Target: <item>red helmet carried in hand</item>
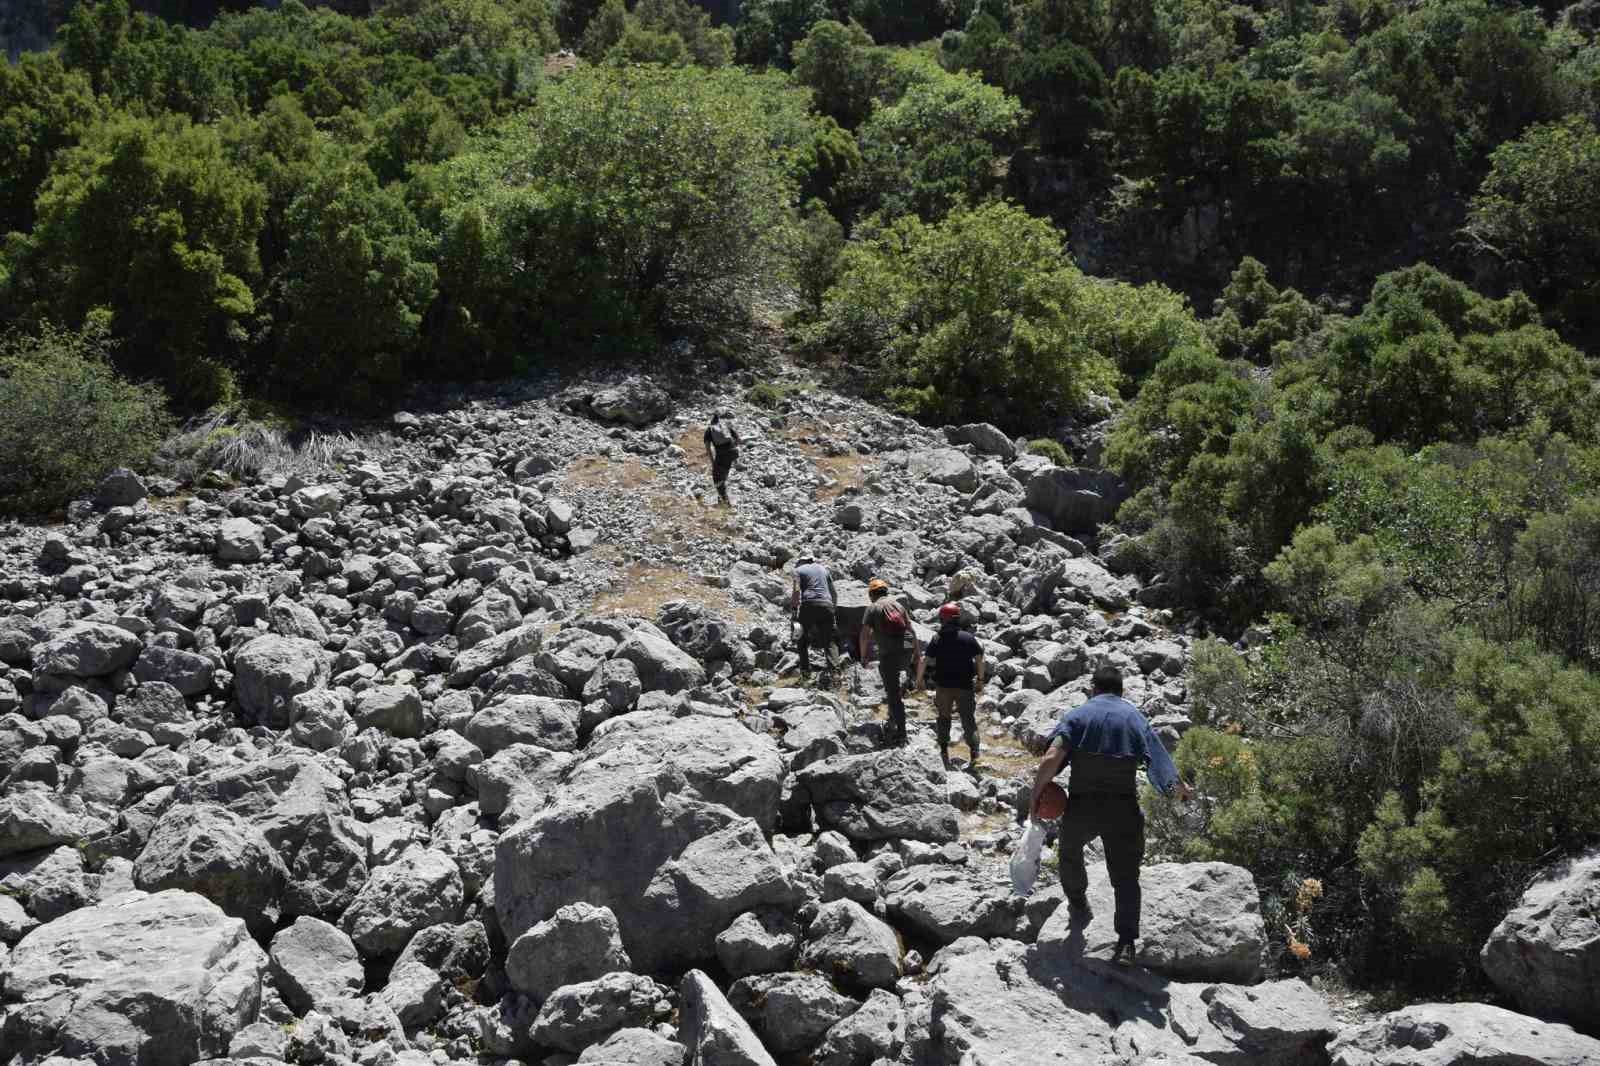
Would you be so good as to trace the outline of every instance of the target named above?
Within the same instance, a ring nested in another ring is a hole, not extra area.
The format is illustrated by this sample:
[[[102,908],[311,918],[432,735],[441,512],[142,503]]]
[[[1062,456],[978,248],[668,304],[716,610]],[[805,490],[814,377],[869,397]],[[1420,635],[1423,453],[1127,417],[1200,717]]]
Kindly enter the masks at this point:
[[[950,622],[959,621],[961,614],[961,607],[956,603],[950,602],[942,605],[939,611],[939,617],[942,622]]]

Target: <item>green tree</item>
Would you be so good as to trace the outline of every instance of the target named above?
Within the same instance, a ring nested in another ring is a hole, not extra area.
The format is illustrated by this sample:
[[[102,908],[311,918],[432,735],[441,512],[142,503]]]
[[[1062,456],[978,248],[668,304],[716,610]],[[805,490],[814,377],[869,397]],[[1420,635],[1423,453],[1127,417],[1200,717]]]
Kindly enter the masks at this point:
[[[91,489],[104,474],[116,466],[144,467],[171,426],[163,394],[154,386],[131,383],[117,374],[108,360],[111,343],[103,316],[95,316],[79,331],[65,331],[46,324],[33,334],[13,332],[0,338],[0,406],[7,414],[0,422],[0,511],[34,516],[52,512]]]
[[[857,195],[869,206],[893,214],[915,212],[925,219],[937,218],[961,201],[977,202],[999,188],[1002,162],[1010,153],[1025,114],[1019,101],[971,74],[938,72],[932,80],[911,85],[896,103],[876,109],[858,130],[863,163],[857,182]]]
[[[232,386],[226,363],[240,348],[256,308],[251,284],[260,276],[256,242],[261,226],[265,197],[262,187],[226,158],[218,131],[177,116],[145,119],[115,112],[86,130],[79,145],[59,153],[37,201],[37,223],[17,261],[12,296],[37,316],[80,325],[94,308],[110,308],[115,335],[123,340],[117,360],[134,375],[159,375],[182,406],[205,406],[228,396]]]
[[[1502,268],[1503,276],[1554,304],[1565,321],[1582,336],[1591,336],[1600,319],[1593,310],[1600,293],[1600,132],[1587,116],[1572,116],[1559,123],[1533,127],[1516,140],[1501,145],[1492,153],[1490,170],[1472,201],[1464,236]]]
[[[827,19],[815,23],[793,49],[794,78],[812,90],[817,108],[847,129],[854,129],[867,117],[885,79],[883,52],[875,49],[872,39],[858,24],[846,25]]]
[[[1031,111],[1042,142],[1048,148],[1074,153],[1083,147],[1090,131],[1105,123],[1107,87],[1103,71],[1090,52],[1075,43],[1063,42],[1043,51],[1025,54],[1011,68],[1008,86]]]
[[[458,153],[465,143],[465,132],[453,113],[440,101],[424,89],[379,117],[374,128],[375,140],[367,152],[367,162],[380,181],[386,183],[401,180],[411,164],[440,162]]]
[[[811,345],[840,349],[868,361],[877,387],[896,407],[921,417],[944,421],[987,420],[1016,427],[1071,410],[1091,391],[1104,391],[1113,384],[1116,372],[1108,360],[1084,345],[1074,330],[1070,298],[1078,276],[1055,229],[1013,205],[999,202],[956,211],[933,225],[908,216],[857,234],[843,252],[838,283],[825,294],[821,319],[806,334]]]
[[[432,243],[395,189],[383,187],[364,162],[331,154],[321,162],[305,188],[289,206],[285,221],[291,235],[283,268],[274,280],[275,336],[274,387],[292,398],[365,408],[383,400],[402,381],[406,360],[416,346],[424,311],[433,299],[437,274],[431,262]]]
[[[775,66],[786,69],[789,65],[791,48],[806,35],[815,24],[831,16],[827,0],[744,0],[741,6],[741,17],[735,28],[735,49],[739,62],[754,66]]]
[[[0,141],[8,147],[0,157],[0,233],[29,230],[33,226],[34,200],[56,153],[75,143],[82,131],[100,112],[86,78],[64,68],[55,54],[25,53],[16,64],[0,65]]]

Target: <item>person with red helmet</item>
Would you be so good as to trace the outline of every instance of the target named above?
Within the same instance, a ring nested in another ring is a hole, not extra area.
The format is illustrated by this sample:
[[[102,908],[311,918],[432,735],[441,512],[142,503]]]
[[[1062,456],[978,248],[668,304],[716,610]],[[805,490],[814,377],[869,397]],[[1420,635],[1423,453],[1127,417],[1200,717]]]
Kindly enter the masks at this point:
[[[972,633],[961,627],[961,609],[958,603],[948,602],[941,607],[939,613],[941,628],[930,642],[923,659],[934,662],[936,729],[942,760],[947,770],[950,766],[949,748],[953,711],[959,713],[969,752],[968,772],[975,775],[980,744],[975,715],[976,695],[985,681],[985,663],[982,645]],[[923,666],[919,664],[916,682],[918,688],[924,687]]]

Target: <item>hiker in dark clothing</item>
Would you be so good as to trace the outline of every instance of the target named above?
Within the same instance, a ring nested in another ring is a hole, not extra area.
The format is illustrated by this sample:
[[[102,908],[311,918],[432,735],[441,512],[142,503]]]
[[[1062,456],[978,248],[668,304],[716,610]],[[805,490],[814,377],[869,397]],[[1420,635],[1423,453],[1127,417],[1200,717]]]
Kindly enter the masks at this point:
[[[716,410],[704,434],[705,447],[712,466],[712,478],[721,503],[725,505],[730,504],[726,481],[738,455],[738,448],[741,442],[732,422],[732,411],[726,407]]]
[[[1097,837],[1103,840],[1106,865],[1115,898],[1114,925],[1118,940],[1112,960],[1121,965],[1132,966],[1139,929],[1141,898],[1138,874],[1144,847],[1144,818],[1137,795],[1136,770],[1147,761],[1149,781],[1160,791],[1186,801],[1189,794],[1165,748],[1140,710],[1122,697],[1122,676],[1114,666],[1101,666],[1092,677],[1093,698],[1062,715],[1036,774],[1029,814],[1037,815],[1045,787],[1070,762],[1067,808],[1059,823],[1059,876],[1075,919],[1088,917],[1087,878],[1082,847]]]
[[[860,660],[864,665],[868,660],[868,633],[873,634],[879,657],[879,674],[885,689],[889,710],[889,720],[886,738],[890,744],[903,745],[906,741],[906,713],[902,688],[902,675],[910,665],[921,671],[922,665],[922,649],[911,624],[909,614],[896,598],[889,596],[889,586],[882,579],[873,579],[868,586],[870,604],[864,614],[859,639]]]
[[[960,626],[961,609],[957,603],[943,604],[939,613],[941,628],[929,643],[923,661],[933,660],[935,687],[936,731],[942,760],[947,770],[950,766],[949,747],[953,711],[959,713],[969,752],[968,773],[975,773],[980,744],[975,717],[976,695],[985,680],[985,660],[982,646],[974,635]],[[916,688],[924,687],[923,667],[919,664],[916,679]]]
[[[802,555],[797,561],[791,598],[791,608],[799,623],[798,652],[801,677],[810,675],[810,643],[814,635],[823,651],[826,668],[831,671],[837,666],[837,653],[835,643],[837,594],[830,571],[811,557]]]

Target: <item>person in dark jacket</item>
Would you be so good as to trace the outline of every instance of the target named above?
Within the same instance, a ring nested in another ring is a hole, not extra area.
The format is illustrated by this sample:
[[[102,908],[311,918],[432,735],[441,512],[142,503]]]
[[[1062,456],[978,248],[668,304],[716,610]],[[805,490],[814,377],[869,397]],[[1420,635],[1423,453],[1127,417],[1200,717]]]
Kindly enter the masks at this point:
[[[922,667],[922,648],[903,605],[891,595],[887,582],[874,578],[868,584],[869,605],[864,613],[859,636],[859,659],[862,664],[868,662],[868,638],[872,637],[877,649],[879,674],[885,690],[888,707],[888,726],[884,736],[888,745],[903,746],[907,741],[906,711],[902,683],[903,673],[913,666],[920,671]]]
[[[949,747],[953,712],[959,713],[969,752],[968,772],[975,774],[980,744],[975,715],[976,697],[985,680],[985,663],[983,649],[976,637],[960,625],[961,611],[959,604],[951,602],[943,605],[939,613],[941,628],[929,643],[922,662],[932,661],[934,665],[936,730],[942,760],[947,770],[950,766]],[[916,680],[916,688],[924,688],[924,669],[919,665]]]
[[[799,624],[797,647],[801,677],[811,674],[810,649],[811,642],[814,638],[822,649],[826,667],[830,672],[837,666],[836,633],[837,592],[829,570],[810,556],[801,555],[796,562],[790,607]]]
[[[1138,800],[1136,771],[1146,763],[1150,782],[1157,790],[1185,801],[1190,794],[1166,750],[1143,714],[1122,696],[1122,675],[1114,666],[1100,666],[1092,677],[1093,698],[1062,715],[1036,774],[1029,814],[1037,815],[1043,791],[1064,766],[1071,764],[1066,812],[1061,816],[1059,835],[1059,876],[1074,917],[1087,917],[1089,906],[1087,896],[1088,879],[1082,848],[1096,837],[1103,840],[1106,866],[1115,897],[1114,925],[1118,941],[1112,959],[1121,966],[1132,966],[1138,936],[1141,901],[1139,871],[1144,849],[1144,816]]]
[[[733,425],[731,409],[721,407],[714,414],[704,434],[705,448],[712,467],[712,477],[719,499],[724,506],[730,504],[727,488],[727,479],[736,460],[741,441]]]

